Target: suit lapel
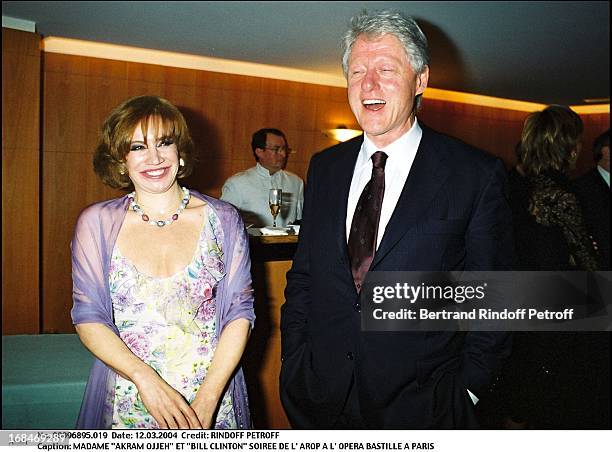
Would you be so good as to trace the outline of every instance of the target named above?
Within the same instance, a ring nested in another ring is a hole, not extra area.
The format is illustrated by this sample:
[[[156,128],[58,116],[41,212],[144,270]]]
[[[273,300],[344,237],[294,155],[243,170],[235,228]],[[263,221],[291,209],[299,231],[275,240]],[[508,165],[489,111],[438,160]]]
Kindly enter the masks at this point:
[[[450,168],[444,164],[443,153],[436,145],[437,141],[434,132],[422,125],[423,134],[411,169],[394,211],[385,229],[384,235],[370,267],[372,269],[387,255],[404,235],[416,225],[418,221],[423,219],[433,198],[445,182],[450,172]]]
[[[336,242],[343,261],[348,262],[347,238],[346,233],[346,217],[349,193],[355,165],[359,151],[363,142],[363,134],[362,136],[347,143],[347,146],[340,155],[332,172],[335,179],[331,186],[336,193],[329,194],[334,200],[332,214],[334,215],[333,222],[336,228],[335,233],[337,239]]]

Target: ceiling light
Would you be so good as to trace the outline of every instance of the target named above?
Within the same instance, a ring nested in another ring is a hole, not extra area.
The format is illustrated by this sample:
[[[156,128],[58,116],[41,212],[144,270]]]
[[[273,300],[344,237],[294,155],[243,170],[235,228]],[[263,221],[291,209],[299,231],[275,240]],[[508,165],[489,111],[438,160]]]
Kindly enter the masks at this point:
[[[608,104],[610,103],[610,99],[608,98],[592,98],[588,99],[583,99],[584,102],[590,104]]]

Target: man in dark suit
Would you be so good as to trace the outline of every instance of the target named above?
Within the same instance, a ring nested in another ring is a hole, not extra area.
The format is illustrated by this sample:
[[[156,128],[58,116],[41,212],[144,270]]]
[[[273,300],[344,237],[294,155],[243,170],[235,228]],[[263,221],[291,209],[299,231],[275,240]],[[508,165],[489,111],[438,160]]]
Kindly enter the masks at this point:
[[[435,132],[416,121],[416,108],[429,79],[427,40],[414,20],[385,11],[356,16],[344,41],[343,69],[347,78],[349,103],[365,135],[316,154],[311,160],[306,188],[304,213],[299,243],[287,281],[281,321],[282,339],[281,400],[294,428],[477,428],[473,406],[510,350],[508,333],[411,332],[362,332],[359,294],[365,271],[388,271],[508,270],[513,259],[510,210],[505,197],[505,170],[501,161],[452,138]]]
[[[575,181],[575,188],[582,208],[586,223],[593,237],[597,243],[598,253],[598,269],[603,270],[610,270],[610,170],[609,130],[598,136],[594,143],[593,150],[596,167]]]

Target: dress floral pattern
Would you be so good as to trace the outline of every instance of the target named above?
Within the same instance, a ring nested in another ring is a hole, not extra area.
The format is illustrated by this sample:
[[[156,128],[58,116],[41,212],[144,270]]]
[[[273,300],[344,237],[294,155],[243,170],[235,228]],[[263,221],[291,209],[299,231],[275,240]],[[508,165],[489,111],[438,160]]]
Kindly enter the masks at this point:
[[[206,206],[207,214],[192,261],[181,271],[171,276],[163,278],[152,277],[142,273],[122,254],[116,245],[113,250],[109,275],[109,282],[115,320],[121,338],[133,353],[149,365],[169,384],[182,394],[188,402],[192,402],[210,367],[216,346],[216,312],[215,293],[218,282],[226,275],[223,260],[223,250],[219,247],[221,231],[218,219],[213,210]],[[141,400],[136,387],[132,382],[117,375],[114,389],[113,410],[112,428],[159,428],[158,424],[148,412]],[[225,392],[215,422],[215,428],[236,428],[231,393]]]

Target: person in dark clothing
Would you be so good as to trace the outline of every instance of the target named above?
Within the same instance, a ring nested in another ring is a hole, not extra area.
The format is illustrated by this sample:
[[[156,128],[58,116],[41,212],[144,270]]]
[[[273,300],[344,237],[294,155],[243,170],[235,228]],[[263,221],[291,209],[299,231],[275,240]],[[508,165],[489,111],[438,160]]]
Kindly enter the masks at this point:
[[[586,226],[579,202],[568,175],[580,152],[583,127],[580,117],[568,108],[554,105],[532,114],[526,119],[520,142],[517,148],[518,164],[509,177],[510,193],[517,258],[517,270],[536,271],[598,270],[597,250]],[[514,428],[562,429],[609,428],[609,365],[608,360],[609,334],[601,332],[528,332],[515,332],[513,352],[500,378],[494,385],[495,399],[501,402],[501,411],[507,415],[497,427]]]
[[[598,260],[598,266],[600,270],[610,270],[610,171],[610,156],[609,129],[596,139],[593,146],[593,154],[596,166],[584,175],[575,181],[576,193],[583,210],[585,222],[597,244]]]

